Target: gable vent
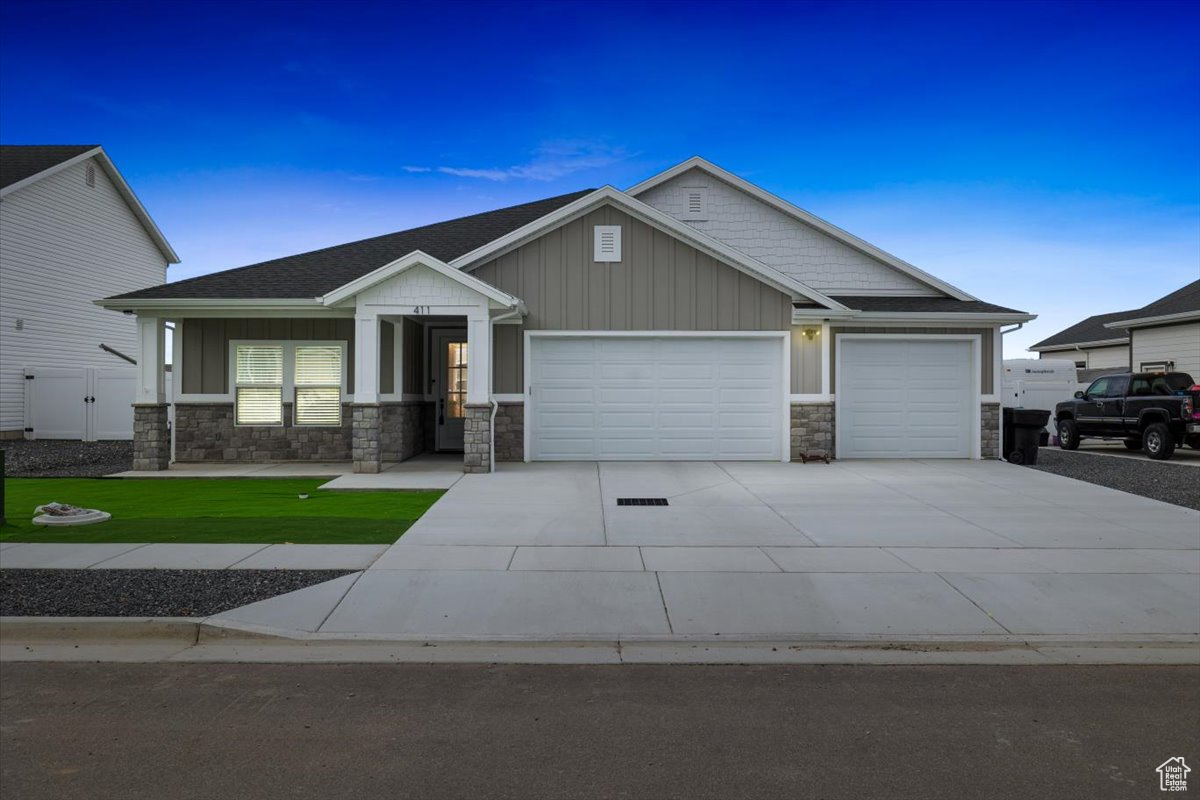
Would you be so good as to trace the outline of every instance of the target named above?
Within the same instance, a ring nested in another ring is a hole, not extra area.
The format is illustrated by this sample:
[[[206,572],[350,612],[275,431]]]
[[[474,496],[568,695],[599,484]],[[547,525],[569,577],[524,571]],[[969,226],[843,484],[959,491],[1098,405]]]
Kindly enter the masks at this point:
[[[88,187],[95,187],[95,166],[90,164],[86,166],[85,175],[85,182]]]
[[[621,225],[595,225],[594,230],[594,262],[621,262]]]
[[[684,187],[685,204],[684,208],[683,219],[688,220],[708,220],[708,187]]]

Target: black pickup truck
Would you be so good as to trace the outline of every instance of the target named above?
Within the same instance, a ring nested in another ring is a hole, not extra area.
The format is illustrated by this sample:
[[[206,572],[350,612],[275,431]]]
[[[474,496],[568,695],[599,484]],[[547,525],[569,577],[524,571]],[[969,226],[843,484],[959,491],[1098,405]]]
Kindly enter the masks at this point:
[[[1086,391],[1075,392],[1075,399],[1057,404],[1054,413],[1060,448],[1068,450],[1076,450],[1081,440],[1090,438],[1121,439],[1129,450],[1143,450],[1150,459],[1169,460],[1177,446],[1184,444],[1200,450],[1200,389],[1189,374],[1176,372],[1113,374],[1097,378]]]

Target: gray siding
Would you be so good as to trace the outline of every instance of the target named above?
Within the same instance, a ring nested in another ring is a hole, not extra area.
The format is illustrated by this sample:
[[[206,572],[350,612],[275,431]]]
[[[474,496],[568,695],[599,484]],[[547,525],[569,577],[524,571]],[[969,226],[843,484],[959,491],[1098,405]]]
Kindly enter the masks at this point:
[[[803,334],[804,328],[816,328],[819,332],[820,324],[792,326],[791,343],[791,392],[795,394],[817,394],[821,392],[822,354],[823,341],[820,333],[810,341]]]
[[[403,383],[403,392],[413,394],[424,394],[425,390],[423,385],[424,339],[424,327],[416,321],[409,319],[404,319],[403,370],[404,374]]]
[[[380,365],[379,392],[389,394],[395,392],[395,339],[393,322],[381,321],[380,326],[380,340],[379,349]]]
[[[993,393],[994,363],[993,328],[944,328],[910,327],[833,327],[830,332],[834,336],[830,351],[836,353],[837,336],[846,333],[854,334],[861,333],[926,334],[976,334],[981,336],[981,392],[985,395]],[[831,391],[836,391],[836,357],[830,367],[830,381]]]
[[[499,393],[523,392],[523,330],[679,330],[683,331],[788,330],[791,324],[790,297],[669,235],[608,205],[562,226],[472,271],[475,276],[524,300],[529,311],[523,326],[496,325],[494,352],[494,390]],[[622,225],[622,262],[594,263],[592,227],[599,224]]]
[[[259,319],[192,318],[183,320],[182,391],[186,394],[225,394],[229,392],[228,379],[228,345],[231,340],[299,340],[344,341],[348,342],[347,361],[348,392],[354,389],[354,321],[347,318]]]

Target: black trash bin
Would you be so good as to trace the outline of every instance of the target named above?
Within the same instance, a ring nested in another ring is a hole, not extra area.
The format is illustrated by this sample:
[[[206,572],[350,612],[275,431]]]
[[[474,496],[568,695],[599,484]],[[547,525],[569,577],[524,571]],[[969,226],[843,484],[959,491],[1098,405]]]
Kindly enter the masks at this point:
[[[1039,444],[1042,434],[1051,412],[1047,410],[1004,407],[1002,411],[1003,415],[1003,454],[1005,459],[1011,463],[1032,465],[1037,463]]]

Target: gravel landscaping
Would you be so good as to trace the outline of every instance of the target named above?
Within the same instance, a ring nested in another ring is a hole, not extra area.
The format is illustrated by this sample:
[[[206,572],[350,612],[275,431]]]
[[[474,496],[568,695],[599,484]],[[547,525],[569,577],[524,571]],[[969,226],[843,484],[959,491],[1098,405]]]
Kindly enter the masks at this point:
[[[1197,467],[1145,460],[1114,457],[1077,451],[1065,451],[1055,448],[1042,448],[1039,452],[1037,465],[1032,468],[1161,501],[1200,510],[1200,471]]]
[[[115,616],[204,617],[350,574],[348,570],[129,570],[11,569],[0,571],[0,616]]]
[[[10,477],[98,477],[132,469],[132,441],[113,441],[91,442],[48,440],[27,441],[23,440],[0,441],[0,449],[5,450],[6,474]]]

